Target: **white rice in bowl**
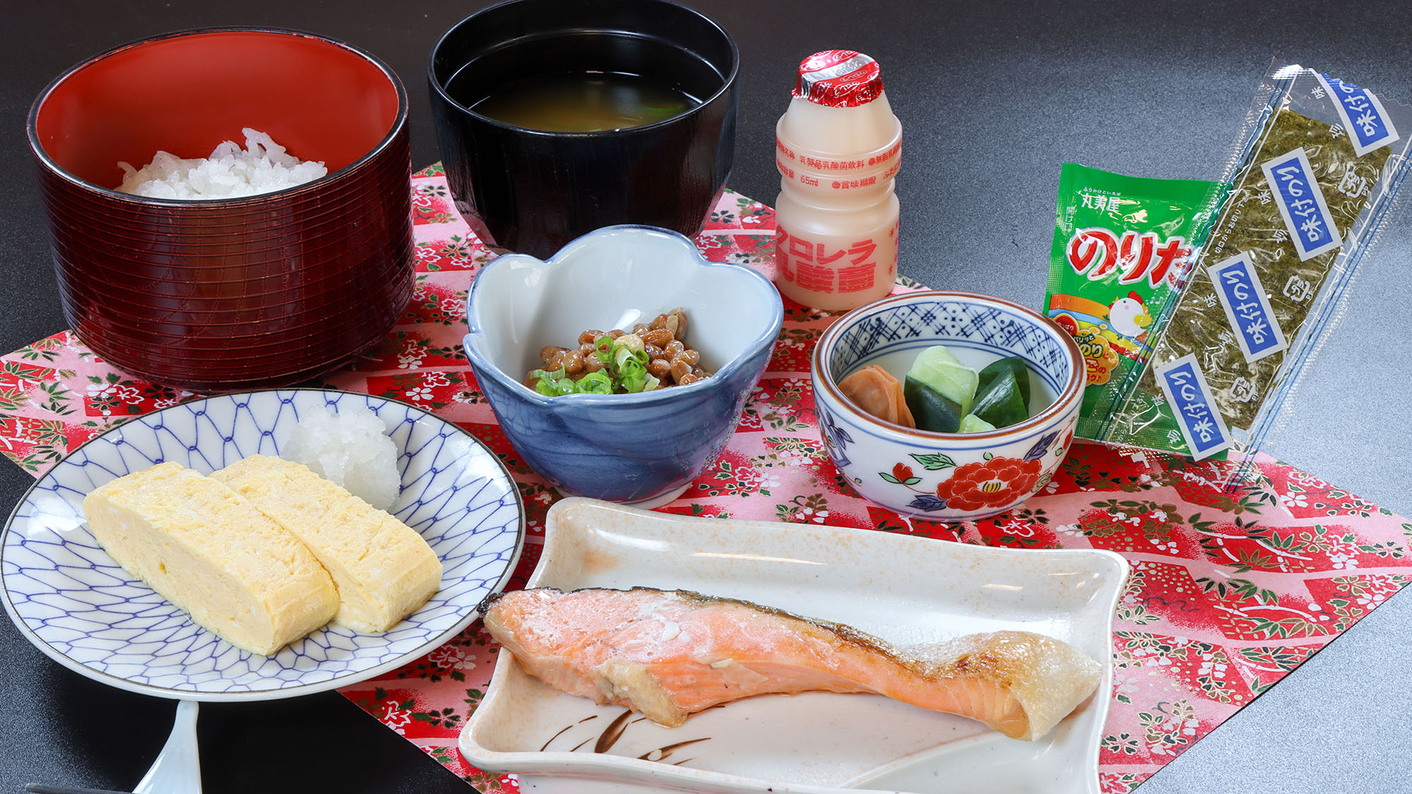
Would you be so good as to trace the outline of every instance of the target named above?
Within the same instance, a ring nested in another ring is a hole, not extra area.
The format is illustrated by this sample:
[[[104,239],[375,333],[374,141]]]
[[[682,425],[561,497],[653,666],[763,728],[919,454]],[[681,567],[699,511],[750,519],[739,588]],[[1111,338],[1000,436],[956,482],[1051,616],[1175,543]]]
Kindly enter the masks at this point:
[[[303,161],[289,154],[267,134],[250,128],[242,128],[246,144],[243,150],[235,141],[226,141],[218,145],[208,158],[186,159],[158,150],[151,162],[139,170],[126,162],[118,162],[125,175],[118,192],[155,198],[182,199],[209,199],[241,197],[273,192],[310,182],[328,173],[323,161]]]

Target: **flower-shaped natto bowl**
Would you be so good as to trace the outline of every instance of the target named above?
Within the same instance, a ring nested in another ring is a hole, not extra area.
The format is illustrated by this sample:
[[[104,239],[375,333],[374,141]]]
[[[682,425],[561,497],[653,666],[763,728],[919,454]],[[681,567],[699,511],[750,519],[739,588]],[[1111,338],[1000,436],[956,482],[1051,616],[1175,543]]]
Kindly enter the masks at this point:
[[[1046,485],[1070,448],[1086,380],[1081,354],[1074,340],[1054,322],[1027,308],[1002,299],[969,293],[929,291],[891,296],[851,311],[826,330],[813,353],[812,378],[821,431],[831,458],[861,496],[887,509],[929,520],[957,522],[989,517],[1017,506]],[[837,384],[857,369],[876,363],[901,379],[918,353],[932,345],[944,345],[966,364],[978,369],[996,358],[1020,356],[1031,372],[1030,419],[1014,425],[978,433],[936,433],[895,425],[865,413],[843,395]]]
[[[473,280],[467,303],[469,332],[463,342],[475,376],[508,439],[525,461],[562,493],[650,507],[661,505],[679,496],[716,459],[734,431],[746,399],[766,367],[783,320],[783,307],[776,288],[767,278],[745,266],[707,262],[688,238],[674,232],[645,226],[609,226],[575,239],[546,262],[524,254],[505,254],[488,263]],[[543,346],[573,347],[584,330],[630,329],[678,306],[685,309],[688,325],[684,341],[700,353],[702,367],[715,374],[694,383],[634,394],[544,396],[522,384],[528,372],[543,366],[537,354]]]

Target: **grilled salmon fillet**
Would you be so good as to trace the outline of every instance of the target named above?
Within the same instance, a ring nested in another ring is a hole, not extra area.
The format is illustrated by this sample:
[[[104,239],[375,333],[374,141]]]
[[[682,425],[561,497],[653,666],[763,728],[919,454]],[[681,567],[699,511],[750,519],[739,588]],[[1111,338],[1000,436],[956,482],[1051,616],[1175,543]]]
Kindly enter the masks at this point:
[[[748,696],[814,691],[879,694],[924,708],[973,718],[1011,738],[1032,740],[1045,734],[1094,692],[1103,672],[1099,663],[1062,641],[1029,632],[1007,631],[969,635],[938,644],[897,647],[845,625],[802,617],[740,600],[707,596],[688,591],[586,589],[569,592],[543,588],[492,595],[480,606],[486,627],[528,673],[563,692],[629,708],[666,727],[680,726],[692,713]]]

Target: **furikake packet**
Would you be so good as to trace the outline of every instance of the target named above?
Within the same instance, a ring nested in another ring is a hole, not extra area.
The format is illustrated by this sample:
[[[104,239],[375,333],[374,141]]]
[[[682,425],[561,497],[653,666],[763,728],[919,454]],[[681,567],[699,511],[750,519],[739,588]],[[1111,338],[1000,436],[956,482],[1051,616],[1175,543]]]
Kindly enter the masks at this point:
[[[1075,338],[1083,355],[1087,381],[1075,435],[1095,440],[1140,376],[1185,281],[1195,246],[1210,220],[1222,192],[1221,183],[1196,180],[1131,177],[1066,162],[1061,169],[1045,307],[1046,313]]]

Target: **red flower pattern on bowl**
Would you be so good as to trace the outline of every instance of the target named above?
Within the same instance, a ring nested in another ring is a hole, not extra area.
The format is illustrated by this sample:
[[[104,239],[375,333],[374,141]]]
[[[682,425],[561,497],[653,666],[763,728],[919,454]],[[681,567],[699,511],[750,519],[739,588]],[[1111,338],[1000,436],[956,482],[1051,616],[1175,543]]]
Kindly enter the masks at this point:
[[[995,456],[989,460],[968,463],[958,467],[952,476],[938,484],[935,494],[951,508],[970,511],[985,508],[1002,508],[1032,493],[1041,474],[1041,462],[1037,460],[1023,460]]]

